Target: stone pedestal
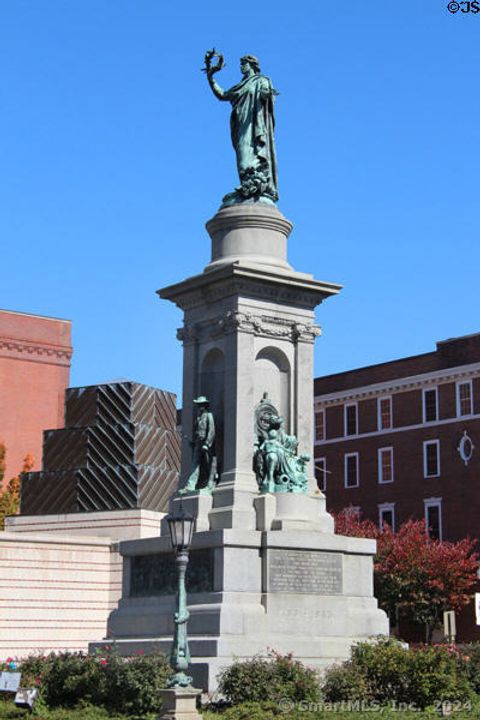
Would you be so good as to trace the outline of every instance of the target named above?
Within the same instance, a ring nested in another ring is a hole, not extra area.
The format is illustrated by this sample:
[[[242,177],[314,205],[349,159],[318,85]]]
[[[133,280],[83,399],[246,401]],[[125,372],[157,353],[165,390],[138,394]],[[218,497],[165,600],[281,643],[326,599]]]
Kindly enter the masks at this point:
[[[301,494],[279,494],[275,495],[275,513],[270,526],[264,529],[281,530],[305,530],[319,532],[333,533],[334,529],[334,520],[326,511],[326,499],[323,493],[319,493],[312,496]]]
[[[170,499],[169,512],[174,513],[179,511],[181,506],[188,512],[194,515],[196,518],[195,531],[205,531],[210,529],[209,515],[212,508],[213,499],[211,494],[201,494],[197,493],[191,493],[181,496],[175,496]],[[161,535],[169,537],[168,521],[164,518],[161,524]]]
[[[214,691],[218,672],[236,658],[247,659],[273,648],[282,653],[290,652],[309,665],[321,668],[348,657],[352,642],[388,632],[388,622],[373,596],[373,560],[375,541],[334,535],[332,517],[326,512],[324,495],[318,490],[310,461],[307,494],[260,495],[253,469],[255,408],[265,392],[285,421],[285,432],[299,438],[298,455],[313,455],[313,344],[320,331],[314,321],[314,307],[341,289],[339,285],[317,281],[311,275],[294,271],[287,262],[286,241],[292,226],[275,207],[256,202],[223,209],[206,225],[212,239],[212,259],[204,272],[160,291],[160,296],[176,303],[184,312],[184,326],[178,333],[184,347],[182,426],[183,433],[181,485],[191,473],[191,440],[194,428],[193,399],[201,394],[209,398],[217,429],[216,446],[220,481],[209,498],[197,493],[184,496],[183,505],[198,514],[187,578],[189,616],[188,633],[192,662],[189,672],[198,688]],[[165,526],[161,537],[120,544],[124,562],[123,597],[109,620],[109,639],[121,653],[159,649],[169,653],[173,632],[174,592],[173,555]],[[171,510],[179,504],[178,496],[170,500]]]
[[[189,619],[188,632],[192,663],[189,670],[196,686],[214,692],[218,672],[236,658],[248,659],[257,654],[266,654],[269,647],[283,653],[291,652],[307,664],[320,669],[346,658],[353,642],[378,634],[388,634],[388,622],[373,596],[373,557],[376,541],[342,536],[309,529],[275,531],[221,530],[195,533],[191,552],[187,582]],[[114,641],[118,652],[127,655],[139,650],[169,652],[171,647],[175,601],[174,561],[168,537],[158,537],[122,543],[120,548],[124,559],[124,590],[118,609],[111,614],[108,622],[110,637],[103,643],[92,643],[91,650]]]
[[[211,271],[220,267],[235,263],[244,263],[267,266],[285,271],[293,271],[287,260],[287,240],[293,226],[276,207],[264,204],[252,203],[246,203],[241,205],[231,206],[220,210],[206,225],[212,241],[212,255],[211,262],[206,266],[205,271]]]
[[[314,308],[325,299],[339,292],[339,285],[315,280],[310,274],[295,272],[286,260],[286,242],[292,226],[275,207],[260,202],[221,209],[206,225],[212,239],[212,260],[203,273],[159,291],[161,297],[176,303],[184,312],[184,325],[178,332],[184,346],[182,417],[183,436],[181,482],[185,482],[191,470],[191,441],[194,425],[193,398],[199,395],[208,396],[217,427],[217,452],[220,481],[214,492],[209,524],[211,529],[241,528],[255,530],[257,523],[253,500],[258,491],[252,465],[254,409],[265,391],[285,419],[285,430],[299,439],[298,453],[313,455],[313,344],[320,331],[314,320]],[[310,495],[317,489],[312,462],[310,468]]]
[[[196,705],[197,700],[201,693],[201,690],[190,688],[174,688],[170,689],[165,689],[160,691],[163,702],[163,712],[158,716],[158,720],[202,720],[202,716],[197,712]]]

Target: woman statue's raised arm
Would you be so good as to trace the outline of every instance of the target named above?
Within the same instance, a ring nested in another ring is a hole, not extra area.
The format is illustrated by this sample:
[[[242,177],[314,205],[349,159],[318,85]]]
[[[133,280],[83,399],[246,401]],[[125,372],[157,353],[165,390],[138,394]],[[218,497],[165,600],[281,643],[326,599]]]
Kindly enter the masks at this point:
[[[205,67],[201,69],[206,73],[209,84],[215,96],[220,100],[226,100],[226,93],[216,82],[213,76],[224,67],[224,56],[216,52],[214,47],[213,49],[206,52],[205,57]],[[212,65],[212,61],[216,56],[218,59],[217,65]]]

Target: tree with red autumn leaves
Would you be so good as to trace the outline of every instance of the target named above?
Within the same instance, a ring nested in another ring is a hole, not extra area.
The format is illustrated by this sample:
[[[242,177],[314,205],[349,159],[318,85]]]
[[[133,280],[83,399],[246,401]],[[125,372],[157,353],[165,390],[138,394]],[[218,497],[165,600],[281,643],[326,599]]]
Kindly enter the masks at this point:
[[[5,488],[0,490],[0,530],[3,530],[5,517],[19,513],[20,496],[21,478],[23,474],[30,471],[33,467],[34,463],[34,458],[30,453],[24,459],[21,472],[16,476],[9,480]],[[5,464],[6,448],[4,444],[0,442],[0,488],[1,488],[5,472]]]
[[[457,542],[446,542],[429,537],[424,521],[406,521],[395,534],[387,525],[381,531],[371,520],[362,520],[357,513],[351,513],[348,509],[336,516],[336,533],[360,537],[370,537],[377,540],[377,553],[374,560],[375,592],[380,606],[392,617],[403,617],[425,626],[427,642],[431,642],[433,631],[441,624],[444,610],[452,610],[458,612],[471,601],[472,592],[477,579],[478,555],[475,551],[478,541],[467,538]]]

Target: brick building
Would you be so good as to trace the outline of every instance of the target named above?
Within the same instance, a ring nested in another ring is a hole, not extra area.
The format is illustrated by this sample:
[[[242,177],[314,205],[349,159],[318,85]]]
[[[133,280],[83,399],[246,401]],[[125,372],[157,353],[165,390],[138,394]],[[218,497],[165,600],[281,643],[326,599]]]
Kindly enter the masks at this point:
[[[394,528],[410,518],[425,519],[432,535],[448,541],[480,536],[480,333],[438,342],[435,351],[315,379],[315,460],[319,485],[326,492],[328,509],[335,512],[347,507],[359,509],[363,517],[371,519],[381,526],[385,521]]]
[[[36,468],[41,467],[43,430],[49,428],[61,428],[64,423],[64,394],[69,382],[71,351],[71,321],[4,310],[0,310],[0,439],[7,447],[7,464],[5,478],[9,478],[18,472],[27,453],[34,454]]]
[[[455,540],[470,534],[477,537],[480,533],[480,403],[480,333],[437,343],[437,351],[315,379],[315,407],[316,429],[315,454],[320,486],[325,488],[329,509],[336,511],[349,506],[361,508],[363,515],[381,524],[384,520],[394,527],[411,517],[425,517],[433,533],[444,539]]]

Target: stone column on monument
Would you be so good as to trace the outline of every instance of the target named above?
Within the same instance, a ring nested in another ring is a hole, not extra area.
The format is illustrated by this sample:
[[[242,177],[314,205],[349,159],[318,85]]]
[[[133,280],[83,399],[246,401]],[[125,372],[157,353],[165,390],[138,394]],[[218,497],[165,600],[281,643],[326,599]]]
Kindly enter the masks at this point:
[[[339,290],[339,285],[316,281],[310,274],[295,272],[287,262],[287,239],[293,226],[276,208],[265,203],[252,202],[221,209],[207,224],[212,244],[212,258],[203,273],[159,291],[160,297],[174,301],[184,312],[184,328],[179,332],[184,343],[183,442],[182,481],[188,477],[191,452],[188,441],[193,425],[191,409],[196,394],[218,396],[213,408],[215,422],[223,429],[219,447],[219,482],[214,490],[208,523],[211,530],[234,528],[256,529],[259,524],[253,501],[258,492],[253,466],[254,442],[254,410],[264,392],[268,392],[273,403],[285,418],[285,430],[299,438],[299,454],[313,455],[313,343],[319,331],[314,322],[314,307]],[[317,492],[312,461],[309,470],[309,496]],[[325,514],[324,504],[316,502],[314,507]],[[302,510],[311,523],[313,510]],[[302,502],[297,498],[292,508]],[[207,526],[202,515],[201,525]],[[277,503],[288,502],[278,498]]]
[[[178,339],[183,342],[183,378],[182,411],[181,423],[182,429],[181,456],[181,468],[179,482],[181,487],[190,473],[192,456],[192,433],[194,422],[194,410],[193,399],[196,395],[196,388],[195,386],[197,373],[190,370],[198,366],[198,347],[194,332],[189,332],[182,328],[177,333]]]
[[[314,340],[320,333],[320,329],[314,325],[310,328],[300,326],[296,328],[297,339],[295,345],[295,377],[294,377],[296,405],[294,416],[296,421],[292,432],[297,436],[299,443],[298,450],[300,454],[306,453],[311,456],[312,460],[308,466],[309,472],[309,492],[314,493],[317,489],[317,484],[314,475],[313,461],[314,455],[314,440],[313,379],[314,373],[313,360]]]
[[[225,337],[225,411],[224,420],[225,434],[223,468],[218,485],[213,493],[213,508],[209,515],[211,529],[220,529],[238,526],[247,529],[256,529],[256,517],[252,498],[258,492],[252,462],[252,410],[254,401],[253,390],[253,375],[249,370],[253,365],[254,358],[253,337],[250,333],[243,332],[234,325]]]

